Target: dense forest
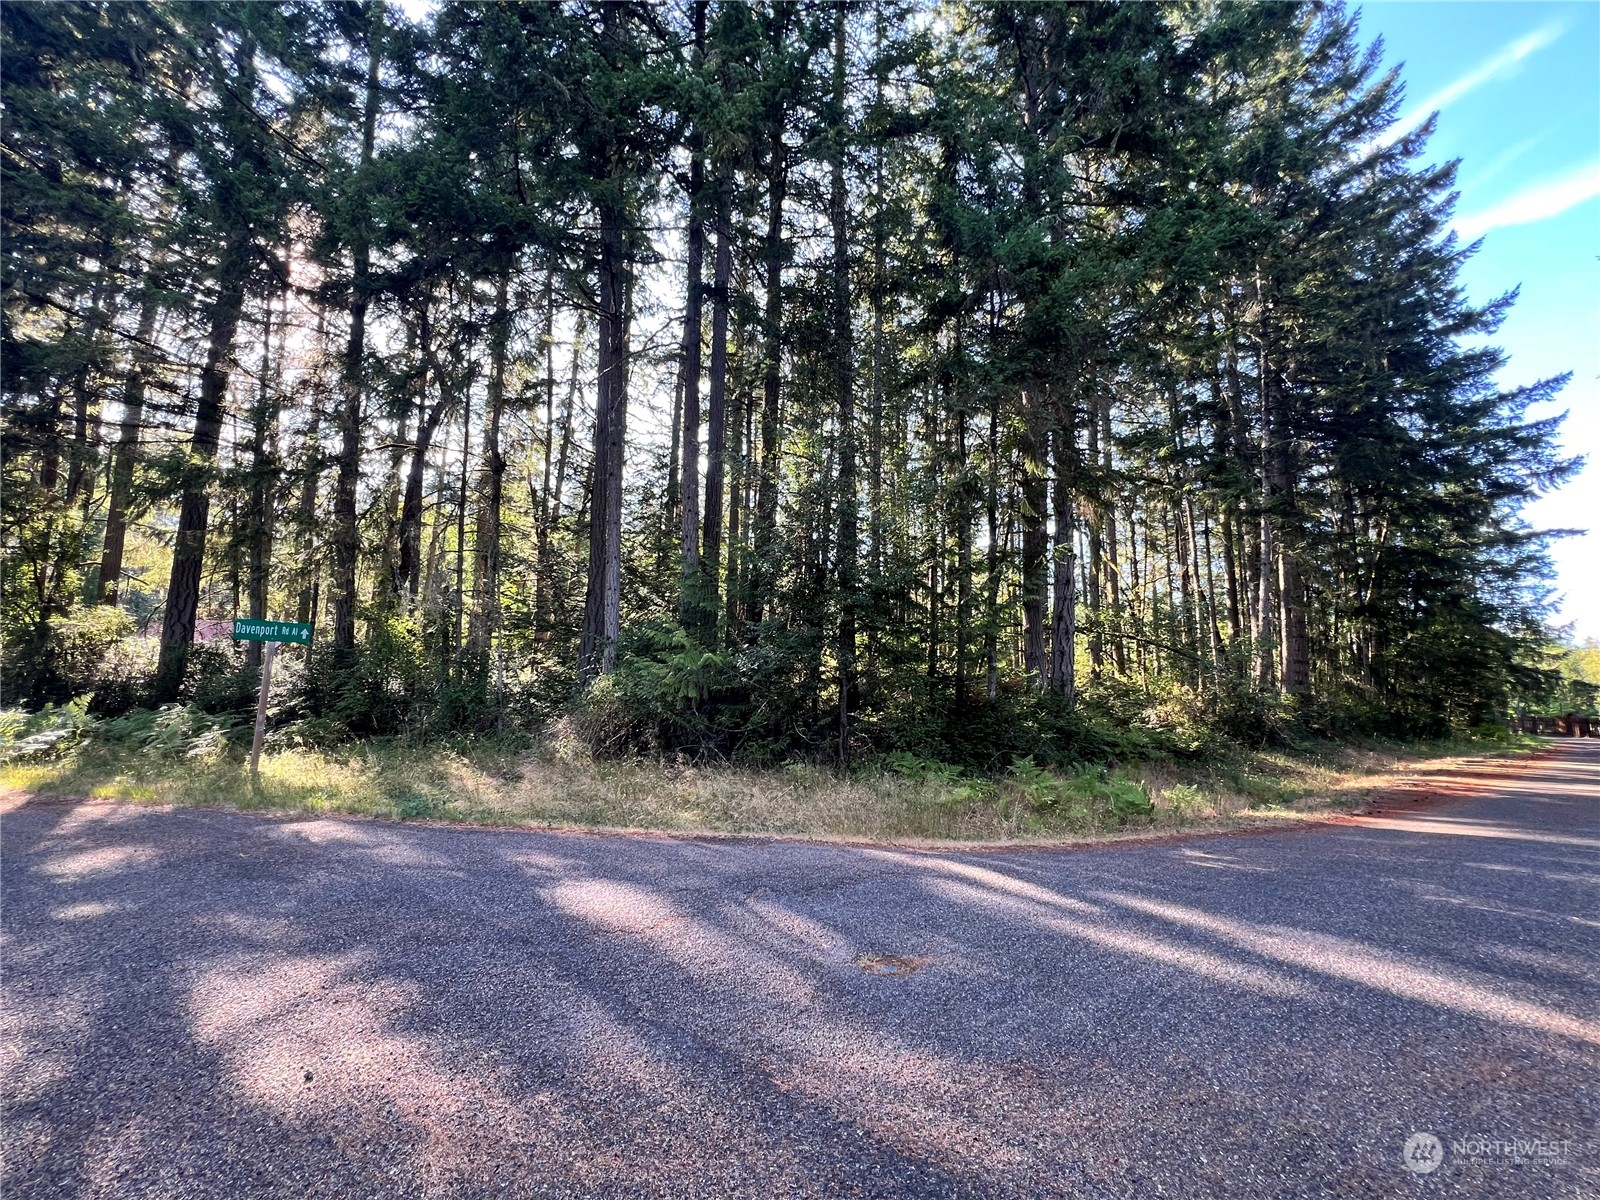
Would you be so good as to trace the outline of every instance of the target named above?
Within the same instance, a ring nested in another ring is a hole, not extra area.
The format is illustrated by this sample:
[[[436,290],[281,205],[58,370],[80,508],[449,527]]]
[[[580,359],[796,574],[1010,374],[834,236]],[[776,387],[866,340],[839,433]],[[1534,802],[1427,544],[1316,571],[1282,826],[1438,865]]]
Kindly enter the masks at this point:
[[[288,2],[4,5],[4,701],[35,705],[89,693],[104,714],[177,703],[248,712],[261,648],[229,640],[235,616],[313,622],[313,646],[286,651],[273,717],[328,737],[506,731],[569,721],[597,751],[841,762],[896,750],[983,766],[1013,755],[1072,756],[1108,727],[1259,741],[1280,728],[1421,735],[1493,720],[1547,688],[1544,537],[1521,522],[1518,506],[1570,474],[1551,421],[1526,415],[1566,381],[1502,391],[1492,336],[1513,296],[1474,304],[1458,281],[1467,246],[1451,230],[1455,164],[1428,161],[1429,125],[1399,127],[1402,82],[1339,4],[912,2],[445,3],[423,14],[384,4]]]

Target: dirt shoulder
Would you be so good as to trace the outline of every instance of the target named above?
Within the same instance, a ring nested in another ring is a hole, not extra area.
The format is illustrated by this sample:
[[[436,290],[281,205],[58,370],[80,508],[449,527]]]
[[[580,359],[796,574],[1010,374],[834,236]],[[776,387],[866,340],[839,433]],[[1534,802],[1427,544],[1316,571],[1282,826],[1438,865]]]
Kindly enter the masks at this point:
[[[1290,752],[1231,753],[1195,763],[1137,763],[1114,771],[1014,773],[997,779],[867,768],[846,776],[806,764],[760,769],[633,762],[597,763],[479,746],[451,747],[372,743],[321,751],[288,751],[266,757],[259,782],[252,784],[234,757],[161,759],[121,746],[87,743],[54,760],[0,766],[1,809],[85,800],[246,810],[281,815],[329,815],[486,828],[517,828],[721,840],[795,840],[937,849],[1069,848],[1271,832],[1441,804],[1481,794],[1532,758],[1558,751],[1548,740],[1484,744],[1442,743],[1409,746],[1327,743]]]

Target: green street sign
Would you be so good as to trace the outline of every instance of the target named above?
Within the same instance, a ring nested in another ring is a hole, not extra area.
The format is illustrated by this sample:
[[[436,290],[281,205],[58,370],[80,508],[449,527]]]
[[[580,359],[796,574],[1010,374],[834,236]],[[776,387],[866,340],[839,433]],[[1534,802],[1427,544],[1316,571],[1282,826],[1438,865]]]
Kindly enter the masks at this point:
[[[234,640],[293,643],[310,645],[313,625],[290,622],[246,619],[234,621],[232,636]]]

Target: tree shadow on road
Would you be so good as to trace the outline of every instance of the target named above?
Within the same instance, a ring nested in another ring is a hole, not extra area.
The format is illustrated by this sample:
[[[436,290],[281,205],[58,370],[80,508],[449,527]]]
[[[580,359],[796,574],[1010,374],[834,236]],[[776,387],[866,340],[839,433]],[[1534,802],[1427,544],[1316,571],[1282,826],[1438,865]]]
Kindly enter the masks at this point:
[[[1595,858],[1581,770],[1541,764],[1527,795],[1439,810],[1410,824],[1065,855],[932,853],[826,846],[509,833],[72,804],[22,805],[5,822],[7,1195],[530,1195],[1145,1194],[1151,1180],[1183,1178],[1197,1191],[1227,1187],[1242,1163],[1268,1163],[1346,1194],[1386,1191],[1398,1176],[1397,1146],[1411,1128],[1590,1129],[1581,1084],[1597,1067],[1592,979]],[[861,969],[885,953],[912,965],[893,977]]]

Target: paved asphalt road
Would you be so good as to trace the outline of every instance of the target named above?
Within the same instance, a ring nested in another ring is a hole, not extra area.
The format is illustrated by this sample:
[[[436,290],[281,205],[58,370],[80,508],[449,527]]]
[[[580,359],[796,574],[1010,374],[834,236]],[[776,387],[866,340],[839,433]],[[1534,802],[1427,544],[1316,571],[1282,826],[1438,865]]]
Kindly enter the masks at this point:
[[[713,1196],[1502,1197],[1600,1196],[1600,745],[1567,745],[1464,803],[1318,830],[1070,852],[929,853],[812,844],[533,833],[28,801],[3,817],[5,1197]],[[1402,1145],[1418,1131],[1437,1136],[1444,1163],[1424,1176],[1402,1166]],[[874,974],[874,954],[909,959],[909,974]]]

